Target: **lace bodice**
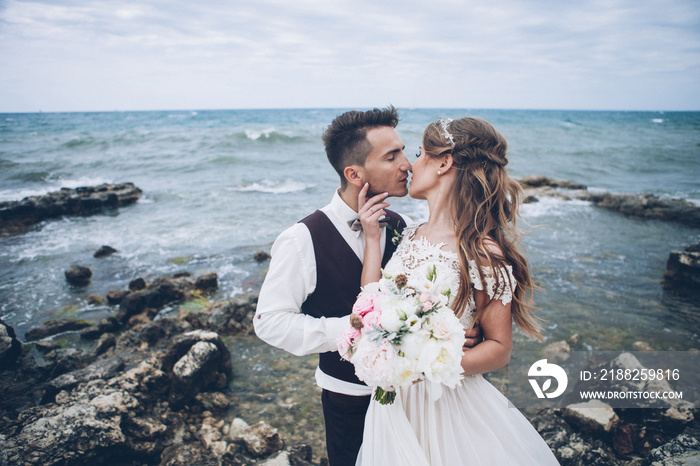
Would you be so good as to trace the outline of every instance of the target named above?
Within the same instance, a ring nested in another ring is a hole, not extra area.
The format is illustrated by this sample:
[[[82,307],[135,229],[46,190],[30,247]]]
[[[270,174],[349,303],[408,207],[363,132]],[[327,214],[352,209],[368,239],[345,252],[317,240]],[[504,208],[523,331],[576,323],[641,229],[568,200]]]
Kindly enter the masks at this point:
[[[459,284],[459,258],[458,253],[442,249],[446,243],[431,243],[425,238],[416,238],[416,231],[420,225],[412,225],[404,229],[403,238],[396,251],[384,269],[390,275],[395,275],[403,273],[410,277],[424,262],[442,263],[446,265],[449,272],[454,274],[453,283]],[[473,286],[468,299],[467,307],[460,318],[460,322],[466,327],[470,327],[473,319],[476,308],[474,296],[474,289],[486,291],[489,297],[499,296],[504,306],[512,301],[512,294],[516,285],[511,266],[497,267],[497,272],[500,276],[500,286],[496,289],[496,279],[493,269],[489,267],[482,267],[486,287],[481,281],[475,261],[469,259],[469,269],[470,281]],[[457,294],[453,292],[452,299]]]

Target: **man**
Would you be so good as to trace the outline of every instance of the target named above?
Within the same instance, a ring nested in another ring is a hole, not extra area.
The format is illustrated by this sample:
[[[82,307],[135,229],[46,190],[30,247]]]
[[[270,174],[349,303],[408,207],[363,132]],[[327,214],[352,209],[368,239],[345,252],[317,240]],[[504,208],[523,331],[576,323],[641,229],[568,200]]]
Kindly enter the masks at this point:
[[[359,293],[365,244],[364,233],[353,225],[358,216],[358,196],[367,183],[369,187],[368,197],[381,193],[401,197],[408,193],[407,185],[411,164],[403,153],[404,145],[395,128],[399,121],[396,109],[391,106],[385,109],[374,109],[366,112],[350,111],[337,116],[324,133],[323,139],[328,159],[340,177],[340,186],[329,204],[281,233],[273,245],[270,267],[260,292],[254,323],[256,334],[266,342],[296,355],[320,354],[316,377],[317,384],[322,388],[322,401],[330,466],[354,465],[361,443],[366,411],[370,401],[371,389],[356,377],[351,363],[341,359],[337,351],[336,339],[349,325],[349,316],[356,297]],[[387,220],[392,229],[382,228],[382,265],[386,264],[394,250],[393,231],[400,232],[408,221],[400,215],[386,209]]]

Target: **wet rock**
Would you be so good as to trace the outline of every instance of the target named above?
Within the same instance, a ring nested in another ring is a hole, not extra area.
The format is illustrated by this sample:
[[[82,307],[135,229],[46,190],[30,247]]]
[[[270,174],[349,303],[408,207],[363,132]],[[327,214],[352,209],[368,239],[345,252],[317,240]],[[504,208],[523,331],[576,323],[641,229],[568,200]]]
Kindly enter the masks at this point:
[[[108,316],[100,321],[97,325],[92,325],[88,327],[84,328],[80,331],[81,338],[92,340],[99,338],[104,334],[117,331],[121,326],[119,322],[116,318],[112,316]]]
[[[39,340],[50,336],[69,331],[76,331],[91,326],[92,323],[85,321],[66,318],[48,321],[40,326],[32,328],[25,333],[25,339],[28,341]]]
[[[531,176],[526,176],[518,180],[524,189],[531,188],[540,188],[544,187],[569,189],[574,190],[585,190],[587,186],[563,180],[556,180],[540,175],[529,175]]]
[[[206,312],[205,317],[207,327],[217,332],[229,334],[254,334],[253,319],[259,294],[256,292],[251,292],[246,294],[237,296],[231,300],[223,302],[216,303]]]
[[[0,202],[0,234],[22,233],[35,224],[44,220],[63,216],[92,215],[106,210],[125,206],[135,203],[139,198],[142,191],[131,183],[123,183],[119,184],[105,184],[93,187],[81,187],[74,189],[65,188],[42,196],[31,196],[18,201]]]
[[[568,342],[564,340],[560,340],[562,341],[554,342],[548,345],[542,350],[544,355],[551,359],[560,362],[565,361],[570,357],[571,348]]]
[[[21,343],[17,338],[13,328],[0,319],[0,371],[12,367],[19,357],[22,351],[21,347],[22,347]]]
[[[67,269],[64,273],[66,280],[70,285],[78,287],[83,287],[88,285],[92,276],[92,272],[90,268],[83,266],[78,265],[74,265]]]
[[[106,245],[102,245],[93,255],[93,257],[98,258],[106,257],[115,253],[118,252],[118,251],[110,246]]]
[[[587,402],[572,404],[566,407],[563,412],[564,418],[569,422],[589,432],[598,432],[609,433],[613,431],[619,422],[619,418],[611,406],[598,400],[592,400]]]
[[[101,335],[98,340],[92,353],[95,357],[103,354],[116,345],[116,337],[112,334],[106,333]]]
[[[174,403],[181,403],[193,398],[200,392],[213,387],[221,388],[226,385],[232,373],[231,359],[229,351],[217,333],[199,330],[195,330],[176,337],[168,350],[163,362],[164,369],[171,375],[171,386],[170,401]]]
[[[688,466],[700,464],[700,441],[692,436],[685,434],[681,434],[668,443],[653,450],[643,464],[645,466],[681,466],[686,465]]]
[[[165,279],[152,283],[150,287],[142,291],[129,293],[121,302],[117,318],[120,322],[125,322],[131,317],[142,312],[148,308],[158,309],[170,302],[182,300],[185,294],[179,283],[172,280]]]
[[[641,341],[638,341],[633,343],[633,349],[636,351],[654,351],[654,349],[649,343]]]
[[[196,278],[194,286],[198,290],[206,292],[210,292],[216,290],[218,287],[218,277],[216,273],[211,272],[202,275]]]
[[[130,281],[128,287],[130,291],[139,291],[145,289],[147,285],[144,279],[139,277]]]
[[[190,466],[194,465],[203,466],[222,466],[222,460],[199,444],[176,444],[168,447],[162,452],[160,466]]]
[[[56,394],[62,390],[69,390],[81,383],[87,382],[97,379],[108,379],[114,377],[120,371],[124,364],[120,358],[117,357],[104,360],[100,360],[84,368],[64,374],[50,381],[47,387],[42,402],[43,404],[54,401]]]
[[[284,443],[277,430],[273,428],[266,423],[262,421],[245,429],[239,436],[234,438],[234,442],[242,442],[245,446],[247,450],[253,457],[260,458],[266,457],[284,448]]]
[[[271,259],[271,255],[264,251],[259,251],[255,253],[253,257],[255,261],[259,262],[263,262]]]
[[[700,227],[700,207],[684,200],[676,199],[663,199],[651,194],[615,194],[611,193],[595,194],[588,193],[583,199],[593,202],[596,206],[609,210],[617,211],[626,215],[643,218],[677,222],[695,228]]]
[[[109,290],[106,296],[108,303],[112,305],[120,304],[123,299],[130,293],[126,290]]]
[[[664,277],[664,288],[671,289],[693,295],[700,295],[700,244],[687,247],[684,251],[672,251],[669,256]]]

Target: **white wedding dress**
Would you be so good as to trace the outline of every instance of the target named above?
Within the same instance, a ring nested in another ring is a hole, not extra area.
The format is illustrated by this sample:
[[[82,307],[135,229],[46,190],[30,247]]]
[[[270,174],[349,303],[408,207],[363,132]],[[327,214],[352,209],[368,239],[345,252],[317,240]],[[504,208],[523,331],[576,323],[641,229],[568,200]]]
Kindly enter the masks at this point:
[[[382,405],[373,400],[370,404],[365,423],[363,442],[356,464],[363,466],[448,466],[471,465],[555,465],[559,464],[548,446],[526,418],[492,385],[480,375],[467,376],[453,390],[443,386],[442,396],[433,402],[426,388],[427,384],[420,382],[398,391],[394,404]],[[402,273],[410,276],[425,261],[448,263],[455,274],[459,273],[458,254],[441,249],[442,244],[432,244],[423,238],[415,239],[416,225],[404,229],[402,241],[384,270],[391,275]],[[480,282],[475,263],[470,263],[470,278],[474,288],[481,290],[485,288],[491,298],[497,291],[505,305],[512,300],[512,288],[495,290],[495,281],[491,269],[485,270],[486,284]],[[475,310],[473,291],[467,308],[460,320],[465,327],[469,325]],[[515,285],[510,267],[498,269],[503,277]]]

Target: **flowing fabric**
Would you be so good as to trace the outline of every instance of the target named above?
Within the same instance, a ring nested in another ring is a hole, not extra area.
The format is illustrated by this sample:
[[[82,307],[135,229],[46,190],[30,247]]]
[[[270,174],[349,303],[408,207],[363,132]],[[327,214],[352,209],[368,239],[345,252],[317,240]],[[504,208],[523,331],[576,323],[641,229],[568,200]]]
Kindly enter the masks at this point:
[[[492,385],[480,375],[467,376],[453,389],[444,386],[442,394],[436,401],[431,397],[426,382],[421,382],[398,390],[394,404],[382,405],[375,401],[370,403],[365,422],[363,442],[357,462],[357,466],[444,466],[467,465],[555,465],[559,464],[548,446],[526,418]],[[404,238],[385,270],[392,275],[403,273],[409,275],[425,261],[445,261],[456,275],[459,271],[458,255],[442,249],[443,244],[432,244],[424,239],[415,239],[415,226],[404,229]],[[512,292],[516,285],[510,266],[501,267],[496,271],[484,269],[485,283],[481,282],[475,263],[470,263],[470,278],[474,289],[485,290],[492,299],[495,295],[506,304],[512,299]],[[467,308],[460,320],[465,327],[469,326],[475,310],[473,291]],[[494,273],[500,274],[500,287],[496,287]]]

